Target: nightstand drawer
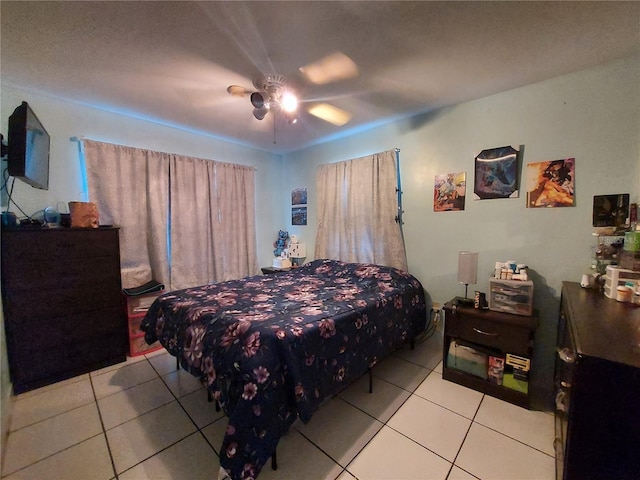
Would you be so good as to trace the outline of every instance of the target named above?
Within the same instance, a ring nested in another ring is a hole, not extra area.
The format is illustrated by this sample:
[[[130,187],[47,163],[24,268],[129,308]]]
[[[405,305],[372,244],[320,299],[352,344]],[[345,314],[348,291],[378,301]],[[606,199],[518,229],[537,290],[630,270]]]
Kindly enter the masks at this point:
[[[468,316],[462,316],[455,314],[447,314],[445,318],[447,334],[453,337],[463,338],[467,341],[486,346],[496,348],[506,353],[512,353],[527,356],[530,354],[529,349],[531,341],[530,337],[531,333],[530,329],[495,321]]]

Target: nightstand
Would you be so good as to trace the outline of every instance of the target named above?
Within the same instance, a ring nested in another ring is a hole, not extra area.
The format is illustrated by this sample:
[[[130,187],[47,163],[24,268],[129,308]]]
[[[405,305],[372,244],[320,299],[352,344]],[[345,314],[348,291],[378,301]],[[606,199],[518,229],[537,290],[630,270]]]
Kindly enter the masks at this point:
[[[261,270],[263,274],[274,274],[287,272],[291,270],[291,268],[286,268],[266,267],[261,267]]]
[[[452,301],[445,304],[445,323],[443,357],[443,378],[526,408],[530,407],[530,393],[529,383],[535,331],[538,323],[537,312],[530,316],[517,315],[483,309],[475,309],[472,304],[463,304]]]

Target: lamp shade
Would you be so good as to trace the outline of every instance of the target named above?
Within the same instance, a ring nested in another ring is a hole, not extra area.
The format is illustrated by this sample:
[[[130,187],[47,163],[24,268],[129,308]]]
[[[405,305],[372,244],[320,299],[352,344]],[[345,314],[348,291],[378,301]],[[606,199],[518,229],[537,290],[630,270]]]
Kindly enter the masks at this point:
[[[477,281],[477,271],[478,253],[476,252],[463,251],[459,252],[458,265],[458,282],[466,285],[471,284],[475,284]]]

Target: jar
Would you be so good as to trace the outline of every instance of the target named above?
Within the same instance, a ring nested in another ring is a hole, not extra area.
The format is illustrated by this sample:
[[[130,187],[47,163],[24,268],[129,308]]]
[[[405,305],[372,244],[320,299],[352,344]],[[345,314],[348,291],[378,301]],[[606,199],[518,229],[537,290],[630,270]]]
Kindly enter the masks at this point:
[[[617,289],[617,293],[616,300],[620,302],[631,302],[633,294],[633,290],[629,287],[625,286],[618,286]]]

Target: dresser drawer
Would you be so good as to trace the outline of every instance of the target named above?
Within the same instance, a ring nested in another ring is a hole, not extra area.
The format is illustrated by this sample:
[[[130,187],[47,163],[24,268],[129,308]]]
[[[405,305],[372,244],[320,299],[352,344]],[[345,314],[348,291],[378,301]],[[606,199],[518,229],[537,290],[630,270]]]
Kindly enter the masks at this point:
[[[19,263],[26,261],[54,259],[64,265],[75,259],[80,259],[105,256],[112,256],[115,252],[119,252],[118,229],[44,229],[40,230],[2,231],[2,257],[3,263],[9,256],[12,262]]]
[[[506,353],[511,353],[528,357],[531,354],[529,350],[531,341],[530,332],[528,328],[519,326],[466,315],[459,315],[455,314],[446,314],[446,327],[447,335],[454,337],[458,337],[470,342],[498,349]]]

